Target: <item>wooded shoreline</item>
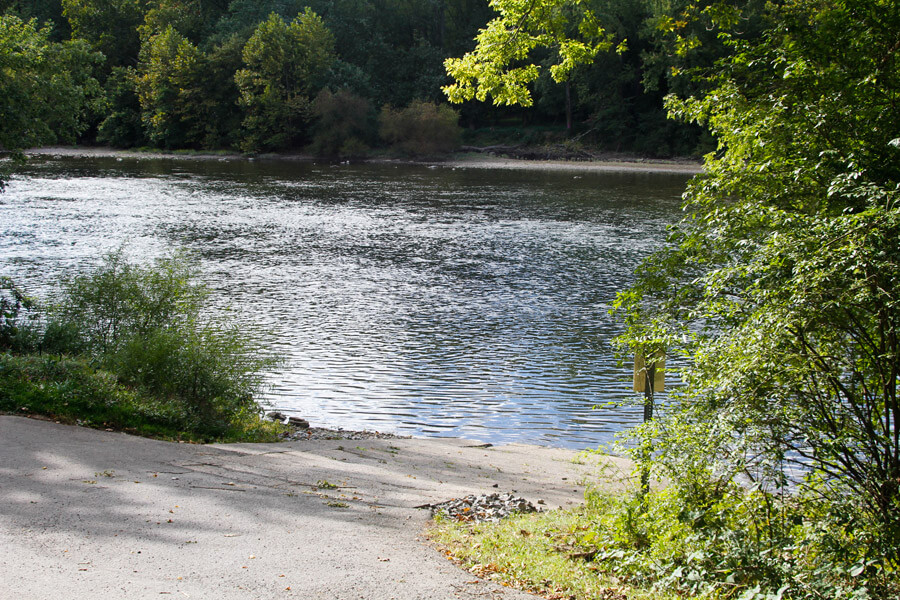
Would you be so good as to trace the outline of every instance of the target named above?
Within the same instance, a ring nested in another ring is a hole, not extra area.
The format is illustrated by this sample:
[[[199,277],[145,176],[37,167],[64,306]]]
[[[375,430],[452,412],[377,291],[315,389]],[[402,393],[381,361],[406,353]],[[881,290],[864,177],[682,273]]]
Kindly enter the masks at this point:
[[[359,159],[351,162],[367,163],[414,164],[459,168],[539,170],[562,171],[596,172],[674,173],[695,174],[702,172],[702,166],[699,160],[689,158],[679,159],[655,159],[612,155],[592,160],[533,159],[515,158],[487,153],[460,152],[448,155],[445,159],[425,159],[421,160],[377,157]],[[158,150],[125,150],[106,147],[64,146],[50,146],[25,150],[26,157],[59,157],[192,160],[243,161],[280,161],[321,162],[325,159],[306,154],[284,153],[265,154],[252,156],[235,152],[169,152]]]

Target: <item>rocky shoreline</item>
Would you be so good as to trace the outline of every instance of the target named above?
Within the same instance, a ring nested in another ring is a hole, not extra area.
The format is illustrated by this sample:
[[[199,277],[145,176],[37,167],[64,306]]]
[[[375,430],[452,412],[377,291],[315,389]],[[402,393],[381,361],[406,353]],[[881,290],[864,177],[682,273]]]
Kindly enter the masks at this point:
[[[277,411],[266,413],[268,419],[282,423],[290,429],[283,434],[283,440],[288,441],[329,440],[355,440],[378,439],[411,439],[411,436],[407,436],[383,432],[367,430],[346,430],[342,428],[337,429],[318,427],[312,427],[308,421],[299,417],[289,416]]]

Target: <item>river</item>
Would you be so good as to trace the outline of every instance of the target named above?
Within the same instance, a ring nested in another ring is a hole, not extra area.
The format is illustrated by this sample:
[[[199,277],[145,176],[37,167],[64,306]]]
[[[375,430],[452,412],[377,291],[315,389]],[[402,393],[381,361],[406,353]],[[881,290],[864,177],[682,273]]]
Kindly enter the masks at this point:
[[[458,168],[449,166],[388,164],[338,165],[284,161],[82,158],[33,159],[0,196],[0,275],[9,275],[36,295],[45,294],[59,277],[92,267],[103,253],[122,247],[134,258],[148,259],[182,247],[198,256],[216,304],[269,329],[286,364],[271,376],[266,405],[307,418],[316,426],[371,429],[426,436],[460,436],[495,443],[519,442],[575,448],[598,446],[641,418],[641,407],[598,408],[594,406],[632,399],[629,368],[616,365],[609,341],[621,328],[607,312],[617,292],[632,282],[632,269],[664,239],[666,225],[677,220],[687,174],[613,173]]]

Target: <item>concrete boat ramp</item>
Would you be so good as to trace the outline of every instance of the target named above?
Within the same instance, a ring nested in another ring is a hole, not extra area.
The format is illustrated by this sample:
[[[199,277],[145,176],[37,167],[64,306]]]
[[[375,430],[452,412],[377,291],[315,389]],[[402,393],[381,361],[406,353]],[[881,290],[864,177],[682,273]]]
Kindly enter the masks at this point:
[[[546,508],[574,505],[583,501],[584,484],[598,467],[575,460],[577,452],[524,445],[489,446],[461,439],[414,439],[314,440],[267,444],[198,445],[173,443],[13,416],[0,416],[0,596],[3,600],[142,598],[247,599],[523,599],[535,596],[480,580],[444,559],[422,536],[430,513],[414,507],[475,493],[512,492]],[[627,470],[625,460],[599,459],[615,470]]]

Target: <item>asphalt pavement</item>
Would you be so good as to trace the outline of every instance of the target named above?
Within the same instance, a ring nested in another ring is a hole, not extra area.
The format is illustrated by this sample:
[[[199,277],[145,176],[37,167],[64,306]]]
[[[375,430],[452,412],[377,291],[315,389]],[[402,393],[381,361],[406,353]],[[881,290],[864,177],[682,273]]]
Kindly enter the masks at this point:
[[[202,445],[173,443],[13,416],[0,416],[0,600],[91,600],[112,598],[277,599],[531,599],[535,596],[479,579],[445,559],[424,536],[430,512],[415,507],[475,493],[513,492],[547,509],[582,503],[585,483],[593,481],[598,467],[572,451],[515,444],[491,447],[463,439],[389,439],[296,441],[277,444]],[[628,469],[624,460],[596,458],[616,473]]]

